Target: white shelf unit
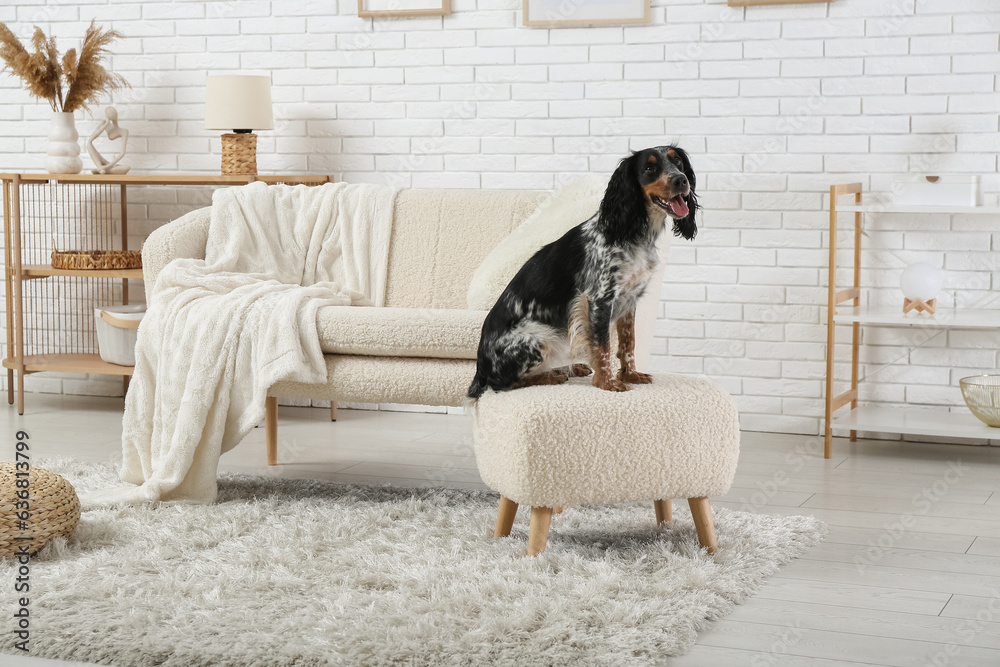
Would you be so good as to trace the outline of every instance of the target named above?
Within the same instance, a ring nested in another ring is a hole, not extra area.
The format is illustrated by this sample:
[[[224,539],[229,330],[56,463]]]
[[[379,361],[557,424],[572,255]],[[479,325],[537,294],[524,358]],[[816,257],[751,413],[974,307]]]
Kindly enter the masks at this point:
[[[933,315],[913,312],[905,315],[900,308],[861,305],[860,266],[862,215],[866,213],[968,213],[1000,216],[1000,206],[956,207],[922,206],[895,206],[883,199],[876,198],[862,199],[862,183],[831,186],[827,367],[825,403],[825,458],[831,458],[833,430],[849,430],[851,441],[855,440],[857,431],[863,431],[963,438],[1000,439],[1000,429],[990,427],[969,414],[913,408],[903,409],[858,405],[860,326],[915,327],[946,329],[994,330],[1000,333],[1000,310],[978,309],[938,309]],[[837,250],[837,215],[854,212],[854,279],[852,288],[838,290],[836,284]],[[835,335],[835,326],[844,324],[852,325],[852,372],[851,389],[839,395],[833,395]],[[854,203],[838,205],[838,198],[853,193]],[[849,405],[850,411],[841,411]]]
[[[1000,206],[927,206],[895,206],[878,200],[852,205],[843,205],[837,206],[837,212],[886,213],[904,213],[925,214],[934,213],[957,214],[969,213],[976,214],[989,214],[1000,215]]]
[[[832,428],[858,431],[881,432],[932,436],[991,439],[1000,438],[1000,429],[990,427],[970,414],[925,410],[915,408],[907,410],[892,408],[862,406],[833,417]]]
[[[903,314],[900,307],[862,306],[853,308],[836,308],[833,321],[837,324],[849,324],[854,323],[895,327],[948,328],[974,330],[1000,330],[1000,310],[984,309],[950,309],[940,308],[932,315],[914,312]]]

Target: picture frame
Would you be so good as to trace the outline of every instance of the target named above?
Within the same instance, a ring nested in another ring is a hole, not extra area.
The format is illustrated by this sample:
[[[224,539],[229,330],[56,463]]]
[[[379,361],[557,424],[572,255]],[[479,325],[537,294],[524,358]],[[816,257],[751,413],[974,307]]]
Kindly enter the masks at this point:
[[[358,0],[358,18],[379,18],[390,17],[395,18],[441,16],[452,14],[451,0]]]
[[[804,4],[817,3],[830,3],[835,0],[728,0],[728,6],[733,7],[757,6],[772,5]]]
[[[633,24],[649,23],[651,16],[651,0],[522,0],[522,22],[524,26],[535,27],[555,27]]]

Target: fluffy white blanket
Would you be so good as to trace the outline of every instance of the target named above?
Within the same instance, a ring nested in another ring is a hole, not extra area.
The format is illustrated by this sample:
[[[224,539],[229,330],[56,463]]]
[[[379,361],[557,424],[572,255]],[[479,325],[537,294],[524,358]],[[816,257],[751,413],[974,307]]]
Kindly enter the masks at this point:
[[[258,183],[215,191],[205,260],[177,259],[166,266],[157,279],[138,335],[135,370],[126,400],[123,422],[121,479],[137,486],[97,492],[81,498],[85,507],[151,501],[213,502],[217,496],[216,477],[219,456],[239,443],[263,418],[266,393],[273,384],[285,380],[309,383],[326,382],[327,375],[317,331],[316,312],[326,305],[383,305],[395,190],[376,185],[273,186]]]

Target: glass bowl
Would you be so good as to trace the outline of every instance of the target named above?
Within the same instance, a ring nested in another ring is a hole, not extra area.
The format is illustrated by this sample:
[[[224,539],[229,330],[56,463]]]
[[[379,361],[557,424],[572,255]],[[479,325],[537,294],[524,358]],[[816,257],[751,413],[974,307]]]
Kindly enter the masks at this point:
[[[975,416],[991,427],[1000,427],[1000,375],[978,375],[960,379],[960,385],[963,397],[967,405]]]

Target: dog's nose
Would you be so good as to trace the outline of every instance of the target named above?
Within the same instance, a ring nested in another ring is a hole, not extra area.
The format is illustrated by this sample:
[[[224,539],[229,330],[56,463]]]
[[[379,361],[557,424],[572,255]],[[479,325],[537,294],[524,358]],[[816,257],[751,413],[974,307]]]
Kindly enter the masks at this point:
[[[671,176],[670,181],[672,187],[676,190],[682,191],[687,189],[688,185],[688,180],[684,174],[678,173]]]

